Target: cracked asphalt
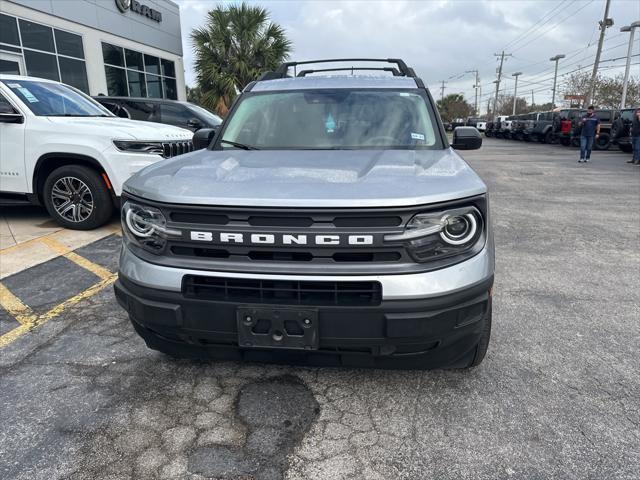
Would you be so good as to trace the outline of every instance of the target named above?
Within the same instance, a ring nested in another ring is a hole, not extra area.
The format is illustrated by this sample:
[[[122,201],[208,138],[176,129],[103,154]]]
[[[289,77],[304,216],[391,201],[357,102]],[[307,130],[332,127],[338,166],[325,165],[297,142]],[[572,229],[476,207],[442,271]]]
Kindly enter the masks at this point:
[[[318,368],[175,360],[147,349],[133,331],[109,288],[81,302],[0,351],[0,478],[9,480],[62,479],[323,479],[636,479],[640,477],[640,382],[638,355],[640,346],[640,169],[624,163],[628,156],[618,152],[594,152],[593,163],[579,166],[575,149],[487,139],[482,149],[464,155],[490,186],[497,255],[493,335],[486,361],[474,370],[417,372]]]

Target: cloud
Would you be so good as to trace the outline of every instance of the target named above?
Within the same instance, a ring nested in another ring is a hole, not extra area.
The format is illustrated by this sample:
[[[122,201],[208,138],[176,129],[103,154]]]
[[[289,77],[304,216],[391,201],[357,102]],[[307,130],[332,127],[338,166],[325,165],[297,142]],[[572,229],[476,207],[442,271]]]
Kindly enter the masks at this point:
[[[567,54],[566,68],[561,64],[560,74],[593,62],[598,32],[597,23],[603,16],[604,0],[499,1],[495,0],[369,1],[293,1],[253,2],[269,9],[273,21],[284,27],[294,46],[292,58],[299,59],[342,57],[402,57],[437,92],[439,80],[449,80],[445,93],[460,92],[473,99],[473,76],[464,71],[479,69],[485,103],[494,85],[497,64],[495,55],[506,46],[507,53],[514,53],[505,63],[505,80],[502,85],[505,89],[512,88],[511,73],[517,70],[524,71],[519,84],[524,89],[536,89],[536,102],[543,102],[550,96],[552,65],[547,58],[558,53],[572,52],[573,57]],[[635,0],[616,0],[612,5],[610,14],[617,26],[608,30],[603,59],[625,56],[628,34],[620,34],[618,26],[640,17],[640,8]],[[181,10],[187,84],[194,84],[192,48],[188,37],[191,30],[205,21],[206,11],[216,6],[217,2],[202,0],[178,0]],[[568,65],[581,59],[583,64]],[[620,70],[612,69],[606,72],[615,73]]]

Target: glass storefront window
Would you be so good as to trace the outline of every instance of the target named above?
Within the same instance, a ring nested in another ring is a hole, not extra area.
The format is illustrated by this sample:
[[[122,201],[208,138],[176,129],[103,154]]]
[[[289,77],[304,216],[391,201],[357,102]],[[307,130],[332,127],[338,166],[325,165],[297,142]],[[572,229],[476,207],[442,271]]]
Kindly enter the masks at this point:
[[[122,96],[177,99],[177,88],[175,76],[175,62],[106,43],[102,43],[102,47],[108,84],[108,94],[114,96]],[[127,72],[123,91],[121,84],[121,74]],[[126,67],[122,72],[116,72],[115,67]]]
[[[131,70],[127,70],[128,83],[129,87],[129,96],[134,97],[146,97],[147,95],[145,76],[143,73]]]
[[[30,48],[55,53],[53,34],[52,28],[44,25],[20,19],[19,22],[23,48]]]
[[[58,66],[55,55],[27,50],[24,50],[24,57],[26,66],[27,74],[31,76],[53,80],[60,81],[60,78],[58,70]]]
[[[110,66],[105,66],[105,70],[107,83],[108,95],[111,96],[128,96],[127,80],[125,71],[124,69]]]
[[[62,82],[75,87],[87,94],[89,94],[88,80],[87,79],[85,61],[62,57],[58,58]]]
[[[174,62],[167,60],[163,59],[161,60],[162,68],[162,74],[165,76],[171,77],[175,77],[175,67]]]
[[[165,98],[170,99],[177,100],[177,92],[176,79],[164,78],[163,81],[165,94]]]
[[[124,59],[123,48],[119,47],[105,43],[102,43],[102,47],[104,63],[109,65],[120,66],[124,67]]]
[[[0,13],[0,42],[13,45],[20,45],[17,25],[16,18],[6,15]]]
[[[58,55],[64,55],[79,58],[84,58],[84,52],[83,48],[82,37],[71,33],[55,29],[55,36],[57,51]]]
[[[134,69],[140,71],[144,71],[143,59],[143,55],[139,52],[133,51],[134,50],[125,49],[126,66],[130,69]]]
[[[162,86],[161,77],[159,76],[147,74],[146,78],[147,80],[147,91],[148,97],[155,98],[162,98]]]
[[[144,55],[145,69],[146,72],[156,75],[160,75],[160,59],[157,57],[148,55]]]

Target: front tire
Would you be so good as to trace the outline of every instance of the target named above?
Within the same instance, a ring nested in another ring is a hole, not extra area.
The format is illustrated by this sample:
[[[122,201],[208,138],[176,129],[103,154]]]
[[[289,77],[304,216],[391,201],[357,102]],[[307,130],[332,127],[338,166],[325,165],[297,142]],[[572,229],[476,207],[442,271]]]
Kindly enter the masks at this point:
[[[63,227],[76,230],[91,230],[103,225],[109,220],[113,212],[113,203],[109,192],[103,180],[95,170],[81,165],[67,165],[58,168],[49,175],[44,183],[43,194],[44,203],[50,215]]]
[[[594,145],[594,149],[597,150],[608,150],[610,146],[611,142],[611,138],[608,134],[604,133],[599,136],[596,140]]]

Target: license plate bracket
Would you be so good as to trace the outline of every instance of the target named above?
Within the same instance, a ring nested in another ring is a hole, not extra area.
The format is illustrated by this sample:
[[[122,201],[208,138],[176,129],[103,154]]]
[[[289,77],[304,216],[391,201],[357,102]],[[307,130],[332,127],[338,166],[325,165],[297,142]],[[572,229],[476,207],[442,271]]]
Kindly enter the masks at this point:
[[[305,350],[316,350],[319,346],[318,323],[318,310],[283,307],[267,307],[242,306],[237,308],[237,325],[239,346],[243,348],[275,348]]]

